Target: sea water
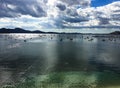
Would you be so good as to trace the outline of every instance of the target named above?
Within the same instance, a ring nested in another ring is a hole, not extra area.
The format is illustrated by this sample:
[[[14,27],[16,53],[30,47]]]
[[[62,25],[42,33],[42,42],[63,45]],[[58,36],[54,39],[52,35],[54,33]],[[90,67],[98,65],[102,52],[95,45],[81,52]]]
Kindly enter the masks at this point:
[[[71,34],[1,34],[0,37],[0,88],[120,88],[120,36],[112,36],[112,37],[108,35],[100,37],[95,37],[95,35],[91,35]]]

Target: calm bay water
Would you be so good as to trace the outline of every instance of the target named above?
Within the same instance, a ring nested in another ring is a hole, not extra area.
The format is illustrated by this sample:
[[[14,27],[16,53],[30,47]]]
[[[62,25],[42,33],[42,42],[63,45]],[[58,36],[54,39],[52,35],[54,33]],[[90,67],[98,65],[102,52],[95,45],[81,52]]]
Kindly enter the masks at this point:
[[[7,88],[8,85],[11,88],[120,88],[120,40],[119,36],[114,38],[108,37],[100,37],[96,38],[91,36],[92,35],[85,35],[83,36],[78,34],[68,35],[66,34],[62,35],[32,35],[32,34],[28,36],[28,35],[23,34],[19,35],[16,34],[16,38],[12,35],[0,35],[0,84],[1,88],[3,87]],[[33,36],[37,36],[34,39]]]

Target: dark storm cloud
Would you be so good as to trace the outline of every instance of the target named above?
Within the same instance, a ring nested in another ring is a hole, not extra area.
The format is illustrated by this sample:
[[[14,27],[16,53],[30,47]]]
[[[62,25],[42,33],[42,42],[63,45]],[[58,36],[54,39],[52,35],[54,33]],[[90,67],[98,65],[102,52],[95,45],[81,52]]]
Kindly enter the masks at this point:
[[[89,20],[85,17],[78,17],[72,18],[68,17],[64,17],[63,20],[66,22],[74,23],[78,23],[86,21],[87,21]]]
[[[111,19],[105,18],[100,17],[98,18],[100,22],[99,21],[99,25],[105,25],[110,24],[109,21]]]
[[[111,16],[112,20],[120,21],[120,13],[118,14],[112,14]]]
[[[64,11],[66,8],[67,7],[63,4],[59,3],[55,6],[57,7],[62,11]]]
[[[64,2],[65,3],[69,6],[76,5],[81,5],[82,7],[85,6],[85,7],[90,5],[90,0],[58,0]]]
[[[46,14],[44,10],[44,7],[41,5],[40,4],[42,3],[38,2],[36,1],[38,0],[0,0],[0,17],[13,17],[23,15],[30,15],[35,17],[39,17],[47,15]]]

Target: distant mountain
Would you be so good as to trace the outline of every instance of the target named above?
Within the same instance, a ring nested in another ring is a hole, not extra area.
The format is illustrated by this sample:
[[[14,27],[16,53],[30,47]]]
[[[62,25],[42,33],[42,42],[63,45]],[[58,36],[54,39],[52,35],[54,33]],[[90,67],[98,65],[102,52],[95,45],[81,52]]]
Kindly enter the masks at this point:
[[[80,33],[71,33],[59,32],[61,33],[57,32],[46,32],[38,30],[33,31],[25,30],[21,28],[9,29],[5,28],[1,28],[0,31],[0,33],[39,33],[52,34],[82,34]]]
[[[116,31],[111,33],[110,34],[116,35],[120,35],[120,31]]]
[[[34,30],[36,31],[31,31],[31,33],[45,33],[45,32],[38,30]]]
[[[5,28],[1,28],[0,31],[0,33],[46,33],[38,30],[34,31],[25,30],[21,28],[9,29]]]

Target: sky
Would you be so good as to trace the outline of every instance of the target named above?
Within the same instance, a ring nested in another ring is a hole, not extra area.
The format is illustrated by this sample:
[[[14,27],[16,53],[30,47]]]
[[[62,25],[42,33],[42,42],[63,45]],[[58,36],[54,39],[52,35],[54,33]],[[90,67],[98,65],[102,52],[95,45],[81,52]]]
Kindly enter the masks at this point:
[[[91,3],[92,8],[93,7],[97,7],[106,5],[112,3],[116,1],[120,1],[120,0],[92,0]]]
[[[100,33],[109,32],[117,30],[120,30],[120,0],[0,0],[0,28],[13,28],[18,27],[23,28],[27,30],[34,30],[62,32],[85,32],[92,33],[96,32]]]

